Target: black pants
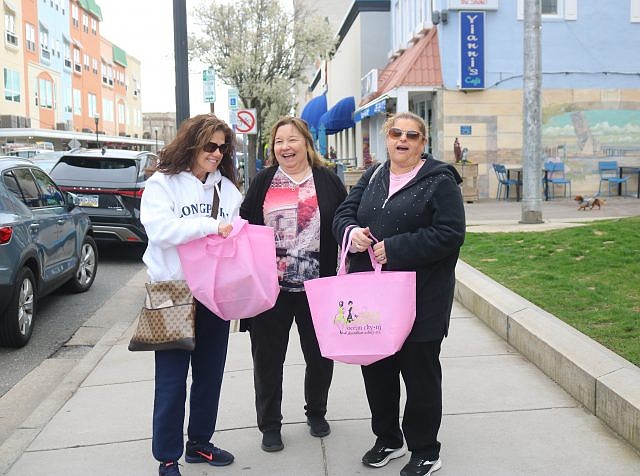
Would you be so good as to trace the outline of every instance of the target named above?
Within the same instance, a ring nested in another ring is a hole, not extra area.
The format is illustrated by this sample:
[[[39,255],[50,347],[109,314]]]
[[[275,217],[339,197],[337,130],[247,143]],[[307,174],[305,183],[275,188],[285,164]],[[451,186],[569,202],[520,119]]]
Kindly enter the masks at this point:
[[[326,415],[328,394],[333,372],[333,361],[322,357],[319,348],[305,292],[293,292],[281,291],[274,307],[253,319],[250,326],[251,345],[254,367],[254,386],[258,428],[263,432],[271,430],[280,430],[282,418],[281,410],[283,370],[290,330],[294,317],[297,325],[301,345],[306,364],[304,387],[306,416],[322,416]]]
[[[406,342],[398,353],[368,366],[361,367],[372,418],[372,429],[377,438],[377,442],[393,449],[403,446],[403,430],[407,443],[408,449],[414,454],[433,460],[439,458],[440,444],[437,439],[442,416],[442,374],[439,358],[441,341],[429,342]],[[400,390],[400,373],[404,379],[407,395],[401,430],[399,422]]]
[[[152,449],[154,457],[159,461],[177,461],[183,453],[183,441],[187,376],[190,362],[192,370],[192,383],[190,391],[190,411],[187,435],[190,440],[206,443],[210,440],[215,430],[221,386],[226,359],[229,331],[229,322],[221,319],[197,301],[196,307],[195,330],[196,347],[193,352],[179,350],[155,351],[155,393],[153,417],[153,430]]]

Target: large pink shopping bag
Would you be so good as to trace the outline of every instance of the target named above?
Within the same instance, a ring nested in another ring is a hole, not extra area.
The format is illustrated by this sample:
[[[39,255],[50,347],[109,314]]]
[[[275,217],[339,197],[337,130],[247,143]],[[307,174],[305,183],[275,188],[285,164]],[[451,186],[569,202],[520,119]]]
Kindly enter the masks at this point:
[[[233,232],[226,238],[216,235],[209,235],[178,246],[178,252],[185,278],[194,297],[218,316],[225,320],[239,319],[252,317],[273,307],[279,293],[274,232],[271,227],[248,224],[245,219],[237,218],[233,222]]]
[[[304,284],[321,353],[324,357],[345,363],[367,365],[394,354],[401,348],[412,328],[416,314],[416,272],[381,271],[381,265],[375,261],[371,247],[368,251],[375,271],[345,274],[345,259],[350,243],[346,243],[348,229],[343,240],[341,261],[337,276],[327,277],[306,281]]]

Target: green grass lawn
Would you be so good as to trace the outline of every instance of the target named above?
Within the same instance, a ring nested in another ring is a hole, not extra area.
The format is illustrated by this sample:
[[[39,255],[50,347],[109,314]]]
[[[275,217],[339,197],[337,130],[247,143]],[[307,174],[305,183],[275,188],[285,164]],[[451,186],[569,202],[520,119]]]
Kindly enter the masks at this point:
[[[640,367],[640,217],[614,220],[601,221],[579,227],[542,232],[490,233],[467,233],[460,258],[510,289],[574,327]]]

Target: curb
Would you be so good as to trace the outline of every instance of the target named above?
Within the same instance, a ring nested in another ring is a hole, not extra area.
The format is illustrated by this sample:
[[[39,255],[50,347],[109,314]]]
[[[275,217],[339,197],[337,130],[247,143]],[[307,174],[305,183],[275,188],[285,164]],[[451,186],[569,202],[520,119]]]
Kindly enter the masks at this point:
[[[456,269],[456,299],[466,307],[520,353],[629,443],[636,449],[640,451],[640,369],[634,365],[564,322],[513,292],[459,259]]]
[[[48,395],[7,439],[0,447],[0,474],[6,474],[50,421],[76,392],[83,382],[95,368],[106,354],[119,340],[129,328],[136,317],[127,316],[127,318],[115,322],[98,341],[93,347],[65,376],[52,393]],[[124,286],[107,300],[118,299],[118,294],[122,292],[128,292],[129,283],[140,279],[140,273],[146,274],[146,269],[134,275]],[[89,318],[87,323],[100,312],[99,308],[94,315]]]

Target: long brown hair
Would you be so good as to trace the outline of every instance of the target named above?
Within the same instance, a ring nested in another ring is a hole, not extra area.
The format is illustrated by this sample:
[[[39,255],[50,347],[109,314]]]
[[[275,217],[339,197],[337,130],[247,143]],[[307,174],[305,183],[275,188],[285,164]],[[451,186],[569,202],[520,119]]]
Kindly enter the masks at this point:
[[[311,167],[320,167],[324,165],[319,153],[315,150],[313,138],[309,130],[306,122],[302,119],[291,116],[284,116],[277,121],[272,128],[270,134],[270,149],[268,161],[268,165],[274,165],[278,163],[274,151],[275,137],[278,129],[283,126],[287,125],[291,125],[297,129],[301,134],[305,141],[308,162]]]
[[[198,154],[202,151],[203,147],[208,143],[215,132],[223,131],[228,148],[218,167],[222,175],[226,177],[237,186],[237,176],[234,162],[235,152],[235,136],[231,128],[223,121],[213,114],[201,114],[185,120],[180,127],[174,140],[159,152],[159,158],[158,171],[168,174],[175,174],[192,169]]]

